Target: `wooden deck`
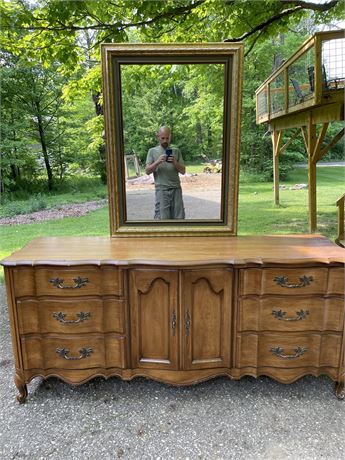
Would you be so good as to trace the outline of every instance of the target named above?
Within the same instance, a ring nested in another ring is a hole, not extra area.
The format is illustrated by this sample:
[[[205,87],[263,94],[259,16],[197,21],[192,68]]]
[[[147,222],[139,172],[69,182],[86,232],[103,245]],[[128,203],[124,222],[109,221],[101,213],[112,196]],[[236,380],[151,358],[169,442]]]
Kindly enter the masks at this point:
[[[312,234],[317,230],[316,173],[316,165],[327,153],[344,135],[344,129],[340,130],[327,145],[323,143],[330,123],[344,120],[345,55],[345,44],[344,31],[319,32],[311,37],[280,67],[256,90],[256,102],[257,124],[268,123],[268,129],[272,135],[274,175],[274,198],[275,204],[279,205],[279,155],[285,151],[293,140],[300,134],[303,138],[308,156],[309,229]],[[283,134],[286,129],[295,130],[283,145]]]

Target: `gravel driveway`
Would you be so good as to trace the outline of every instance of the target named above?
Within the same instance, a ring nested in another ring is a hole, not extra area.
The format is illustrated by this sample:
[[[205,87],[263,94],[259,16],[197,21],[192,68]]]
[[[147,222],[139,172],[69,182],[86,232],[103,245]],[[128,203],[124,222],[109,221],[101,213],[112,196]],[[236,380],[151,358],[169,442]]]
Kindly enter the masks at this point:
[[[335,399],[332,382],[326,377],[317,378],[306,377],[291,385],[280,384],[268,378],[244,378],[239,381],[219,378],[193,386],[179,388],[150,381],[140,378],[128,383],[114,377],[107,381],[98,378],[77,388],[51,378],[46,385],[39,377],[29,384],[29,396],[26,404],[20,406],[15,399],[16,391],[13,381],[13,364],[7,311],[3,285],[0,285],[0,460],[21,459],[74,459],[198,459],[295,460],[322,459],[339,460],[345,458],[345,403]]]

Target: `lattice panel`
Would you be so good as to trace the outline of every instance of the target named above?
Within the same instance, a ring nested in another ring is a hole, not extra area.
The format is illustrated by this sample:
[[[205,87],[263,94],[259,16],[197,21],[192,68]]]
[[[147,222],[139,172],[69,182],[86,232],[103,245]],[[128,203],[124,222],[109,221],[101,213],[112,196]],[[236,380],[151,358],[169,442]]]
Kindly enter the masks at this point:
[[[344,87],[345,75],[345,38],[340,39],[336,39],[324,41],[322,43],[322,64],[324,69],[326,82],[329,84],[329,89],[337,88],[339,86]]]

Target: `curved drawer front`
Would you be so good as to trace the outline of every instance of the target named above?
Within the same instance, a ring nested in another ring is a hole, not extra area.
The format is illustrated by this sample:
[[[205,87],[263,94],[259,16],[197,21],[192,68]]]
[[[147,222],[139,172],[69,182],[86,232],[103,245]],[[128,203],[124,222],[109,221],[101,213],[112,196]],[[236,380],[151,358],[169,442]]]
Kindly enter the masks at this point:
[[[256,334],[245,333],[237,335],[236,367],[266,367],[292,368],[311,367],[338,367],[341,353],[341,335],[336,333],[323,335],[315,334],[303,334],[301,333],[288,336],[281,334]]]
[[[333,297],[326,298],[316,297],[284,297],[272,296],[268,297],[242,297],[239,301],[238,331],[282,331],[286,332],[293,331],[327,331],[341,331],[343,327],[344,315],[344,299]]]
[[[332,294],[344,296],[345,288],[345,272],[344,268],[332,268],[329,270],[329,274],[328,287],[327,294]]]
[[[68,267],[39,267],[19,269],[14,269],[15,291],[16,297],[27,296],[42,296],[47,295],[69,297],[73,296],[96,295],[123,295],[123,274],[121,270],[115,267],[107,268],[78,266]]]
[[[256,295],[273,294],[280,295],[307,295],[314,294],[323,295],[328,293],[328,268],[301,268],[295,269],[282,267],[284,268],[275,268],[259,269],[253,268],[240,270],[240,295]],[[332,286],[336,293],[343,294],[340,277],[334,277]]]
[[[23,350],[23,355],[24,369],[73,369],[104,368],[125,368],[125,338],[114,334],[108,334],[104,336],[78,336],[74,337],[52,336],[43,338],[38,336],[25,336],[21,339]]]
[[[110,332],[124,333],[124,301],[119,299],[111,298],[101,299],[97,298],[87,299],[73,299],[69,300],[63,299],[50,300],[44,299],[26,299],[17,301],[17,305],[19,328],[20,334],[39,333],[63,333],[67,334],[74,333],[97,332],[101,333]]]

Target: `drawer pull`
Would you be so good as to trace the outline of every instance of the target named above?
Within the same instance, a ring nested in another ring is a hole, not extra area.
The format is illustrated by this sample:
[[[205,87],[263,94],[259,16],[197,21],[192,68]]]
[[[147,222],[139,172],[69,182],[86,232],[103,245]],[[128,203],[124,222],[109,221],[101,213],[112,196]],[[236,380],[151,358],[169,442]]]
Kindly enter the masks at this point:
[[[58,278],[53,278],[48,281],[53,284],[53,286],[58,288],[61,289],[78,289],[84,286],[89,282],[88,278],[83,278],[79,276],[79,277],[72,279],[75,283],[75,285],[71,286],[64,286],[63,283],[64,283],[64,279]]]
[[[274,278],[275,283],[282,287],[291,288],[301,288],[310,285],[313,280],[313,276],[303,276],[299,278],[300,283],[296,284],[289,284],[287,276],[278,276]]]
[[[68,356],[68,354],[70,350],[69,349],[61,348],[57,348],[56,351],[57,354],[64,359],[69,360],[80,360],[89,357],[93,351],[93,349],[91,348],[81,348],[79,351],[80,355],[77,357],[72,357]]]
[[[174,310],[171,317],[171,327],[173,331],[173,335],[175,335],[177,322],[176,313]]]
[[[58,321],[65,324],[75,324],[80,323],[86,320],[91,317],[91,313],[87,312],[81,312],[76,314],[76,315],[78,319],[74,320],[66,320],[65,318],[66,316],[67,315],[61,312],[54,312],[52,316]]]
[[[189,336],[190,332],[191,320],[189,311],[187,310],[185,317],[185,330],[186,336]]]
[[[296,312],[296,316],[294,317],[286,317],[286,312],[284,312],[281,310],[272,310],[272,314],[276,319],[284,321],[297,321],[301,320],[306,319],[306,316],[309,315],[309,311],[307,310],[301,310]]]
[[[295,353],[296,354],[282,354],[284,353],[284,349],[283,348],[278,346],[279,347],[272,347],[270,350],[274,355],[283,359],[294,359],[299,357],[303,355],[307,350],[307,348],[301,347],[297,347],[294,349]]]

